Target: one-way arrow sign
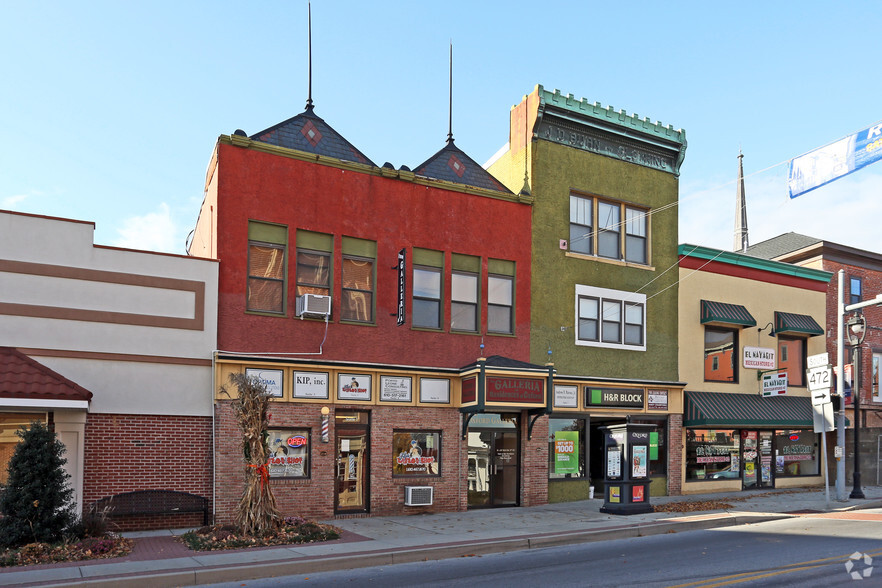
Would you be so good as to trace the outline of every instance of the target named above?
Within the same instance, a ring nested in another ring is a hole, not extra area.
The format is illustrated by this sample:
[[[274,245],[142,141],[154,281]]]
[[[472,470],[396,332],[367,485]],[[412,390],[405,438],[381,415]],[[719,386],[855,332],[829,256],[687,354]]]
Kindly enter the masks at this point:
[[[811,392],[812,404],[817,406],[823,404],[831,402],[830,389],[828,388],[826,389],[818,390]]]

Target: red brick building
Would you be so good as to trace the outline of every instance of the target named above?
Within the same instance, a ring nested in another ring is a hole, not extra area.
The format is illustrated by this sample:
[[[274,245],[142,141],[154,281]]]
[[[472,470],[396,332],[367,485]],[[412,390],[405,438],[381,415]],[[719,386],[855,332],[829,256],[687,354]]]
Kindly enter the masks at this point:
[[[511,193],[449,140],[446,146],[414,170],[376,165],[314,113],[311,103],[303,113],[248,138],[242,131],[218,139],[206,176],[205,198],[189,249],[191,254],[219,259],[218,348],[215,359],[215,513],[218,520],[229,520],[242,491],[245,470],[239,434],[230,403],[220,389],[235,371],[260,378],[274,397],[270,422],[270,481],[283,514],[319,517],[359,513],[386,514],[429,510],[461,510],[470,506],[543,503],[547,498],[547,435],[535,421],[547,405],[548,368],[522,363],[529,360],[531,197]],[[517,393],[495,404],[486,398],[486,379],[494,374],[511,382],[528,379],[541,381],[540,399]],[[460,387],[469,374],[479,383],[476,401],[463,410]],[[483,426],[464,425],[464,412],[482,413]],[[537,455],[542,467],[542,476],[524,475]]]

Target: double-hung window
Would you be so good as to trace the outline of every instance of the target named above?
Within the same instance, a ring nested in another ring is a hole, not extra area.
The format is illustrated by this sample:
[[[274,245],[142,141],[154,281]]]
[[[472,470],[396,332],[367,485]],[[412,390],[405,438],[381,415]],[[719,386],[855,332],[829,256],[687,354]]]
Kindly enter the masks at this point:
[[[444,257],[444,252],[415,248],[413,252],[413,273],[412,326],[421,328],[440,329],[442,322],[442,304]]]
[[[645,265],[649,263],[648,246],[649,220],[649,210],[591,196],[570,194],[570,231],[569,252],[596,256],[601,258],[618,260]]]
[[[592,346],[645,351],[646,318],[645,313],[646,295],[582,285],[576,285],[576,345]]]
[[[287,227],[282,225],[253,221],[248,222],[248,272],[246,296],[246,309],[250,311],[285,314]]]
[[[511,261],[489,259],[488,264],[488,290],[487,327],[488,333],[505,334],[514,334],[515,275],[515,262]]]
[[[594,224],[593,203],[593,199],[572,195],[570,197],[570,236],[569,245],[570,251],[587,254],[593,254],[593,228]]]
[[[850,277],[849,304],[855,304],[861,302],[862,298],[862,279],[859,277]]]
[[[333,236],[301,230],[297,230],[297,239],[296,293],[299,297],[304,294],[330,295],[331,279],[331,263],[333,247]]]
[[[343,251],[342,258],[342,291],[341,320],[369,323],[373,322],[374,306],[376,242],[347,237],[343,237],[342,244]]]
[[[479,324],[478,320],[479,282],[481,259],[477,257],[453,254],[452,259],[451,290],[451,330],[471,332],[478,332]]]

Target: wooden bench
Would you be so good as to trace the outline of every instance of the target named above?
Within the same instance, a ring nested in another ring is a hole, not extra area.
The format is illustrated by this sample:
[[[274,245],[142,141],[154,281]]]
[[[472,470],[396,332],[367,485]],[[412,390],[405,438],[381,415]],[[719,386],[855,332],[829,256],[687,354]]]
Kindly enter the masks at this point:
[[[208,499],[198,495],[172,490],[139,490],[106,497],[98,500],[91,505],[92,512],[101,512],[106,510],[110,517],[130,515],[171,514],[203,512],[203,525],[208,525],[210,521],[210,503]]]

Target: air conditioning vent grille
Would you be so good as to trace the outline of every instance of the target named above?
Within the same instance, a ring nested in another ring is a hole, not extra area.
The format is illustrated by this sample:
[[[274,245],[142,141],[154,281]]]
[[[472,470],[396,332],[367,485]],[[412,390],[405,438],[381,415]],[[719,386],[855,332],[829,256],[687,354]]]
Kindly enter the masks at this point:
[[[322,295],[310,294],[304,294],[297,298],[296,309],[296,315],[300,316],[306,315],[328,317],[331,313],[331,297]]]
[[[433,486],[405,486],[405,506],[427,506],[433,504]]]

